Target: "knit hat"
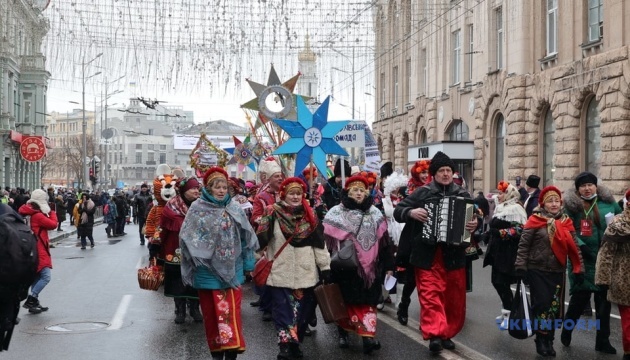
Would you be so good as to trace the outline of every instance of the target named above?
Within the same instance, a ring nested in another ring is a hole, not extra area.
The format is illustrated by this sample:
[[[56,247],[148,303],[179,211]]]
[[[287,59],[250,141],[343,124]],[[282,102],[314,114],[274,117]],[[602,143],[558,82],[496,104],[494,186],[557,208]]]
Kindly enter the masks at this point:
[[[562,198],[562,193],[557,187],[553,186],[548,186],[544,188],[543,189],[539,196],[539,204],[542,208],[543,207],[545,202],[549,197],[554,196],[558,196],[561,200]]]
[[[333,173],[335,177],[340,177],[341,175],[341,158],[338,158],[335,164],[334,168]],[[351,169],[350,165],[348,161],[344,160],[344,165],[343,163],[344,169],[344,176],[348,177],[351,173]]]
[[[180,180],[179,180],[177,184],[177,188],[179,192],[180,195],[182,195],[191,189],[200,187],[200,184],[196,177],[185,177]]]
[[[575,186],[576,190],[578,190],[580,186],[585,185],[583,184],[591,183],[595,185],[597,185],[597,177],[593,174],[590,172],[586,171],[581,173],[575,178]]]
[[[284,198],[289,190],[296,188],[300,188],[302,190],[303,194],[306,194],[307,190],[307,186],[305,182],[301,179],[297,177],[292,177],[285,179],[282,183],[280,187],[280,194],[281,198]]]
[[[361,173],[360,167],[355,165],[351,167],[351,170],[349,175],[352,176],[357,175]]]
[[[369,185],[368,180],[364,177],[359,175],[357,176],[353,176],[349,178],[346,180],[344,189],[347,190],[352,187],[358,186],[362,187],[367,190]]]
[[[429,169],[431,162],[430,160],[419,160],[413,165],[410,172],[413,179],[419,180],[420,174],[421,173],[425,171],[429,171]]]
[[[532,174],[532,175],[529,176],[526,181],[526,185],[531,188],[538,188],[541,178],[538,176]]]
[[[49,199],[47,192],[44,191],[40,189],[37,189],[32,192],[31,197],[27,202],[28,203],[35,203],[40,206],[39,207],[42,212],[43,213],[47,215],[50,213],[51,209],[48,203],[48,197]]]
[[[432,176],[434,176],[440,168],[445,167],[450,167],[454,172],[456,167],[452,159],[444,153],[440,151],[438,151],[431,160],[431,163],[429,167],[429,171]]]
[[[222,177],[226,182],[228,178],[228,175],[226,171],[222,168],[218,167],[210,167],[206,172],[203,177],[204,186],[208,185],[210,181],[214,180],[214,179]]]
[[[393,171],[393,165],[391,161],[388,161],[381,166],[380,171],[380,177],[382,178],[386,178],[391,175],[392,175]]]
[[[269,157],[265,159],[260,161],[259,168],[258,167],[259,172],[263,173],[269,178],[274,174],[279,172],[282,173],[282,170],[280,165],[277,160],[273,157]]]

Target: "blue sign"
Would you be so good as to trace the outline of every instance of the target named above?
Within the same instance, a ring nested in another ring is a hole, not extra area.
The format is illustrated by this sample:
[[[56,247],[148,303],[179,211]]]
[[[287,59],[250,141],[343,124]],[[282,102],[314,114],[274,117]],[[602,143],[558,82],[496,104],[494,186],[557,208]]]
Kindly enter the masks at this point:
[[[120,189],[124,188],[124,182],[122,181],[117,181],[116,186],[116,188]]]

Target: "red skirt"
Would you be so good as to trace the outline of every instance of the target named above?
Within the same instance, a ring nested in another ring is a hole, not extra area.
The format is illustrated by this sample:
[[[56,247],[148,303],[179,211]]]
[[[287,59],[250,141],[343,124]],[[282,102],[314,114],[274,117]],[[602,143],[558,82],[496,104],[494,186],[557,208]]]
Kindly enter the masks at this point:
[[[341,320],[336,324],[345,330],[354,332],[363,337],[374,337],[376,333],[377,317],[376,308],[369,305],[351,305],[347,304],[346,306],[348,313],[348,319]]]
[[[420,305],[420,329],[425,340],[433,338],[450,339],[459,333],[464,326],[466,307],[466,268],[446,270],[443,260],[442,249],[438,245],[431,269],[426,270],[417,268],[415,270],[417,289]]]
[[[215,352],[230,350],[245,351],[245,342],[242,330],[241,307],[242,292],[240,288],[236,290],[232,289],[214,290],[198,290],[199,298],[207,340],[210,351]]]

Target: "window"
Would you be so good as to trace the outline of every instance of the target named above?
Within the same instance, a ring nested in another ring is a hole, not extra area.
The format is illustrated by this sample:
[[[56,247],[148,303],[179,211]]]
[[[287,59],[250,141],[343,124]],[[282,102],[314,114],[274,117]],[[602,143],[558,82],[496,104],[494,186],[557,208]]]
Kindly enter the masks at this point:
[[[420,133],[420,144],[424,144],[427,143],[427,133],[425,129],[422,129]]]
[[[148,129],[148,134],[150,135],[154,135],[154,129]]]
[[[154,149],[154,144],[148,144],[148,150],[149,150],[153,151]]]
[[[544,120],[543,131],[543,182],[544,186],[553,185],[553,176],[555,169],[553,159],[555,152],[555,141],[554,137],[555,129],[555,125],[551,109],[548,109]]]
[[[498,183],[499,181],[504,180],[504,169],[505,147],[506,130],[505,121],[503,115],[499,114],[496,122],[495,141],[495,173],[496,177],[494,183]]]
[[[468,141],[468,137],[469,129],[467,125],[462,121],[460,120],[456,120],[451,127],[449,133],[449,140],[454,141]]]
[[[382,86],[381,101],[382,105],[380,106],[385,106],[386,104],[386,86],[385,73],[381,73],[381,78],[380,82]]]
[[[452,44],[453,48],[452,59],[452,80],[453,78],[452,84],[458,84],[460,81],[460,69],[461,47],[461,30],[458,30],[452,33]]]
[[[393,98],[392,100],[394,105],[393,108],[397,110],[398,104],[398,66],[393,67]]]
[[[603,0],[588,0],[588,31],[589,41],[596,41],[603,37]]]
[[[155,161],[155,153],[151,152],[149,152],[148,155],[148,161]]]
[[[474,29],[473,25],[469,25],[469,33],[468,54],[468,81],[472,82],[473,74],[473,66],[474,44]]]
[[[24,104],[24,121],[22,122],[28,123],[32,122],[31,121],[31,110],[32,94],[30,93],[25,93],[23,94]]]
[[[496,61],[497,69],[503,69],[503,29],[502,12],[502,8],[500,7],[495,10],[496,26]]]
[[[428,93],[428,77],[427,56],[427,52],[426,48],[423,48],[421,52],[421,67],[422,71],[421,84],[421,88],[425,97]]]
[[[138,163],[136,164],[142,163],[142,152],[136,152],[136,153],[135,157],[136,155],[135,163]]]
[[[166,145],[160,145],[160,150],[166,150]]]
[[[557,12],[558,8],[557,4],[557,0],[547,0],[547,20],[546,25],[547,35],[546,37],[547,55],[557,54]]]
[[[143,174],[142,170],[138,169],[137,168],[135,173],[136,179],[143,179]]]
[[[166,153],[160,153],[159,158],[160,163],[162,164],[167,162],[166,157]]]
[[[142,150],[142,144],[136,144],[135,147],[136,150]]]
[[[389,160],[395,163],[395,142],[393,136],[390,135],[389,146]]]
[[[395,2],[393,2],[393,11],[391,19],[394,20],[391,22],[393,29],[393,34],[392,43],[395,45],[399,40],[399,34],[400,16],[398,8]]]
[[[599,103],[594,97],[589,102],[586,115],[585,142],[585,156],[586,166],[585,170],[599,176],[600,163],[601,157],[601,133],[600,129],[601,121],[598,107]]]
[[[404,29],[406,35],[410,34],[411,32],[411,17],[412,19],[411,10],[411,2],[410,0],[406,0],[403,4],[403,9],[405,18]]]
[[[412,71],[411,63],[411,59],[407,59],[406,64],[406,75],[407,73],[406,80],[406,90],[407,94],[406,99],[407,97],[407,103],[411,103],[412,101],[411,88],[412,80],[411,69]]]

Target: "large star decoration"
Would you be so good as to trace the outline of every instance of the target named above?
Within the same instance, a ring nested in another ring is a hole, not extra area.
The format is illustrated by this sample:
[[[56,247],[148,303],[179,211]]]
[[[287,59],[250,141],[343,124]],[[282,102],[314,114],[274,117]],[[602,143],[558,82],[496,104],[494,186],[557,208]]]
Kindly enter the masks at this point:
[[[256,162],[252,154],[252,145],[249,140],[249,135],[243,143],[237,138],[233,135],[233,139],[235,146],[235,148],[225,150],[229,153],[233,155],[227,165],[238,164],[238,170],[241,174],[244,169],[246,165],[248,167],[253,171],[256,171],[254,163]]]
[[[281,119],[274,119],[274,122],[284,130],[291,138],[273,152],[274,155],[281,154],[296,154],[295,176],[298,176],[302,171],[310,162],[312,155],[312,160],[321,174],[326,174],[327,169],[326,164],[326,155],[332,154],[348,156],[347,152],[334,140],[334,136],[346,126],[350,121],[340,121],[328,122],[329,96],[314,113],[311,113],[302,99],[298,96],[297,101],[297,121],[293,121]]]

